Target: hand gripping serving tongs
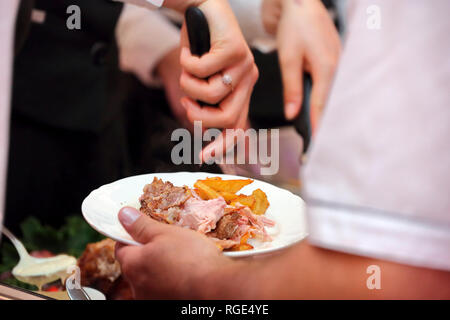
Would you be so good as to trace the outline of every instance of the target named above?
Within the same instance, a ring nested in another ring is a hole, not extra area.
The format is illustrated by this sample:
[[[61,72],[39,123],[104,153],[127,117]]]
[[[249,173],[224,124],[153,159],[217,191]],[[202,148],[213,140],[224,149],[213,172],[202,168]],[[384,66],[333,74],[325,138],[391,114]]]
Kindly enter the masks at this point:
[[[194,55],[201,56],[209,52],[211,47],[210,31],[207,19],[201,10],[196,7],[191,7],[186,10],[185,17],[191,52]],[[297,131],[303,137],[303,153],[306,153],[309,147],[311,141],[312,131],[310,119],[310,97],[312,85],[312,81],[310,75],[305,73],[304,78],[304,97],[301,111],[293,123]],[[214,106],[203,102],[199,102],[200,105]]]

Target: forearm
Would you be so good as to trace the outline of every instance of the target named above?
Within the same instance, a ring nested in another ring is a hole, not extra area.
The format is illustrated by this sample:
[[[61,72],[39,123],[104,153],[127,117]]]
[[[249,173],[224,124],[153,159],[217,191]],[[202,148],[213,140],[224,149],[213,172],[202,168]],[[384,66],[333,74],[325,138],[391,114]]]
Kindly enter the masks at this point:
[[[450,297],[450,273],[446,272],[407,266],[394,263],[331,251],[315,247],[304,242],[276,256],[258,259],[251,261],[238,261],[225,266],[224,277],[219,274],[211,277],[215,283],[211,283],[215,291],[208,293],[218,298],[249,299],[425,299],[438,299]],[[367,280],[372,275],[367,273],[367,268],[373,265],[380,267],[380,290],[367,288]]]

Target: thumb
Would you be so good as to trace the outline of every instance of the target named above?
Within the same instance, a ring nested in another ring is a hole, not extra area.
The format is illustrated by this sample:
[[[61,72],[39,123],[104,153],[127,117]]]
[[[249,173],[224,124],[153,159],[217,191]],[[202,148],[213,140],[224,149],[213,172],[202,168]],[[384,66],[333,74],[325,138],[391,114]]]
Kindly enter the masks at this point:
[[[164,225],[140,213],[137,209],[129,207],[123,207],[119,212],[119,220],[125,229],[132,237],[136,241],[140,243],[145,244],[151,241],[153,237],[160,233],[161,229]]]

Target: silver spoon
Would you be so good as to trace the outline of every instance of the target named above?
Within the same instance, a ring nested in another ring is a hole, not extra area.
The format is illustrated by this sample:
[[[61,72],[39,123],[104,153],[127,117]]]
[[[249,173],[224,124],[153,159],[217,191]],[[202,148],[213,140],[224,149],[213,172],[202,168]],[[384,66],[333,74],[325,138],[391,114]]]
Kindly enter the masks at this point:
[[[66,290],[68,295],[71,300],[91,300],[90,296],[87,294],[83,287],[79,286],[79,288],[77,288],[77,286],[70,285],[72,284],[68,282],[71,280],[68,278],[66,281]]]
[[[59,255],[48,258],[37,258],[30,256],[21,241],[16,238],[9,230],[3,227],[2,231],[11,241],[15,247],[20,257],[20,262],[16,265],[12,271],[14,277],[23,282],[38,286],[40,291],[44,284],[60,279],[64,282],[68,275],[68,268],[76,264],[77,260],[74,257],[66,255]]]

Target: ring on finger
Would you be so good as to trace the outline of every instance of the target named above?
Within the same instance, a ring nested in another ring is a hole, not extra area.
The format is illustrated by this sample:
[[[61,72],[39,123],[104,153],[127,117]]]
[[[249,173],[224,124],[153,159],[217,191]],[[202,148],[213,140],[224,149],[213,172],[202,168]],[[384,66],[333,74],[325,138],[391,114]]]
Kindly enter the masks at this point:
[[[230,86],[231,87],[231,91],[233,91],[234,87],[233,86],[233,78],[228,74],[224,74],[222,77],[222,81],[226,86]]]

